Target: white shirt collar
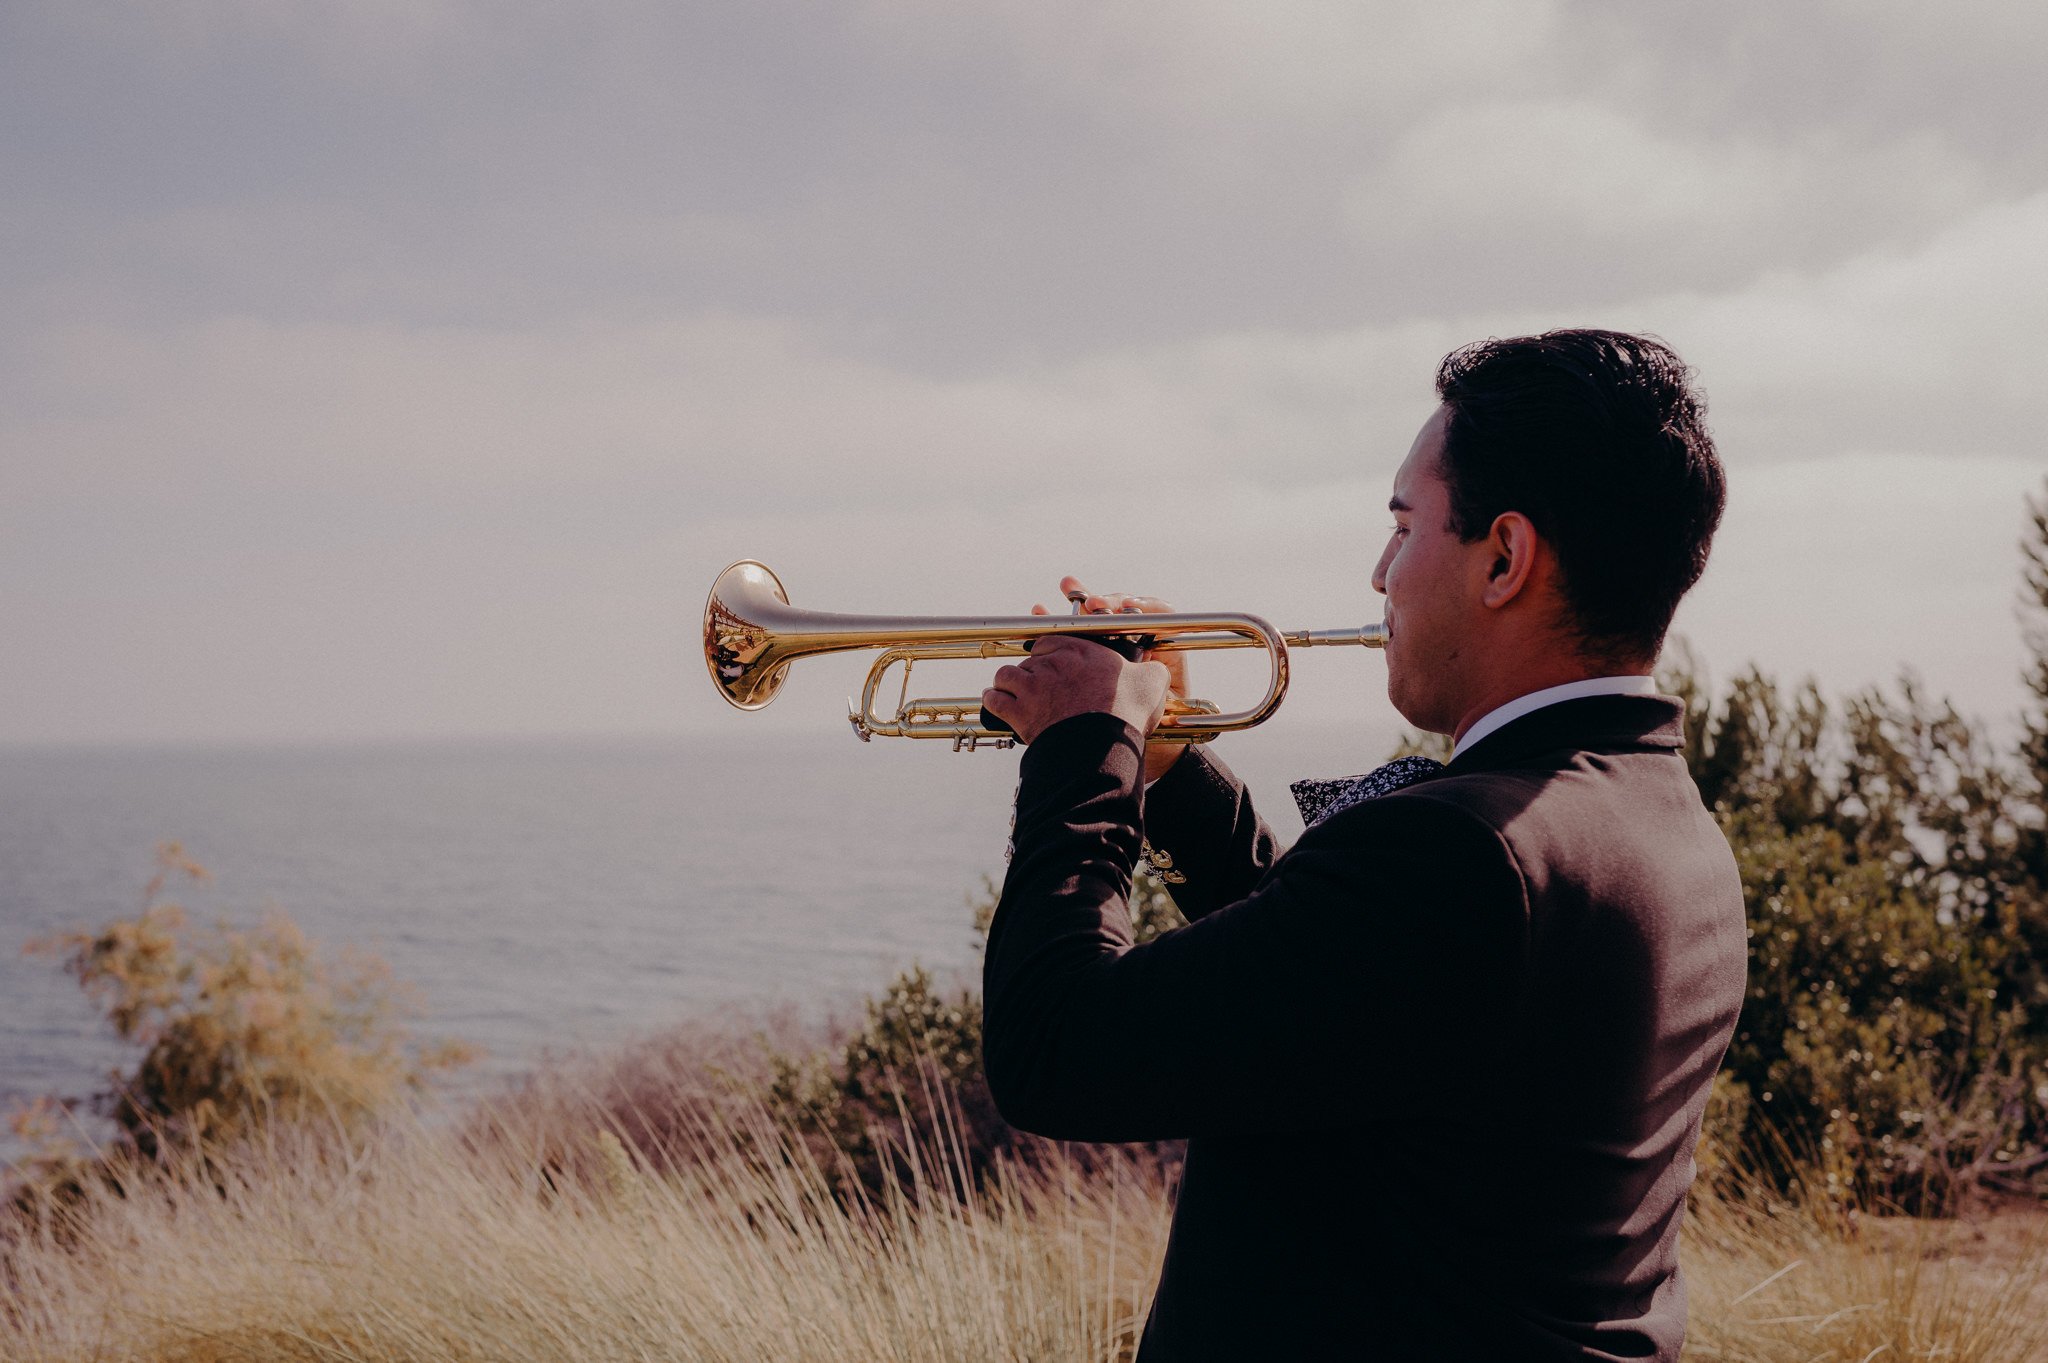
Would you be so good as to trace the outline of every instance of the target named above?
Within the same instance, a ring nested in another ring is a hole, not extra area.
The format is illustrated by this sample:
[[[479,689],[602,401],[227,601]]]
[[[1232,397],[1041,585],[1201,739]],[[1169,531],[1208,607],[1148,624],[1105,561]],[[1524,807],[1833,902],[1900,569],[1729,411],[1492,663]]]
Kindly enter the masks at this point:
[[[1489,712],[1467,730],[1454,749],[1453,758],[1505,725],[1534,711],[1564,701],[1599,695],[1653,695],[1657,693],[1654,678],[1643,675],[1625,675],[1584,679],[1543,689],[1523,695]]]

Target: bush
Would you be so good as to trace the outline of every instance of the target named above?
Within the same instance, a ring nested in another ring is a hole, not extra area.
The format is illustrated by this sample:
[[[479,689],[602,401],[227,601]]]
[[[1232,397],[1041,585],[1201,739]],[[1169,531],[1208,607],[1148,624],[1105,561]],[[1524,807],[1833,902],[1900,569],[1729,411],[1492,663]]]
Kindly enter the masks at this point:
[[[108,1176],[241,1140],[274,1123],[322,1122],[345,1129],[389,1107],[399,1096],[421,1086],[430,1073],[468,1059],[464,1047],[414,1048],[401,1021],[408,1010],[382,962],[364,955],[323,958],[286,915],[272,912],[254,929],[194,928],[181,908],[161,899],[170,878],[204,879],[206,873],[173,843],[158,848],[159,863],[138,917],[36,943],[31,949],[63,954],[65,968],[97,1003],[120,1038],[141,1048],[132,1070],[112,1075],[112,1087],[98,1100],[119,1131],[115,1146],[96,1164],[59,1147],[52,1137],[51,1104],[36,1104],[15,1119],[18,1131],[39,1138],[24,1192],[56,1190],[95,1171]]]
[[[1838,831],[1818,826],[1791,833],[1739,812],[1728,819],[1742,874],[1753,942],[1748,997],[1724,1069],[1751,1099],[1738,1140],[1781,1142],[1831,1190],[1865,1201],[1877,1196],[1916,1207],[1943,1207],[1975,1183],[2015,1171],[2044,1130],[2028,1069],[2039,1070],[2040,1048],[2027,1037],[2025,1011],[2002,1003],[1989,953],[1972,931],[1939,915],[1877,862],[1856,860]]]
[[[2014,844],[2031,820],[2020,778],[1950,706],[1930,704],[1909,675],[1893,697],[1876,690],[1854,698],[1837,715],[1810,684],[1789,695],[1755,670],[1739,677],[1716,706],[1687,659],[1663,683],[1689,699],[1689,759],[1703,795],[1729,837],[1741,873],[1751,945],[1748,996],[1725,1064],[1726,1081],[1744,1100],[1719,1106],[1710,1144],[1718,1150],[1744,1148],[1782,1183],[1810,1170],[1835,1195],[1940,1211],[1977,1186],[2038,1191],[2048,1156],[2048,1016],[2035,991],[2043,960],[2029,932],[2044,914],[2038,886],[2010,873]]]
[[[871,1193],[891,1183],[908,1184],[912,1151],[937,1147],[955,1151],[954,1168],[977,1181],[987,1175],[999,1158],[1029,1165],[1042,1162],[1050,1144],[1012,1129],[997,1112],[981,1067],[982,1004],[973,988],[940,989],[924,967],[914,966],[866,1004],[864,1022],[834,1054],[773,1055],[768,1096],[782,1122],[843,1162],[845,1175]],[[1182,921],[1162,881],[1143,868],[1134,880],[1130,903],[1134,941],[1145,942]],[[974,909],[975,946],[982,950],[998,896],[997,886],[987,881]],[[1171,1162],[1179,1157],[1177,1142],[1147,1147],[1152,1156]],[[1091,1156],[1081,1147],[1068,1153],[1086,1166]]]

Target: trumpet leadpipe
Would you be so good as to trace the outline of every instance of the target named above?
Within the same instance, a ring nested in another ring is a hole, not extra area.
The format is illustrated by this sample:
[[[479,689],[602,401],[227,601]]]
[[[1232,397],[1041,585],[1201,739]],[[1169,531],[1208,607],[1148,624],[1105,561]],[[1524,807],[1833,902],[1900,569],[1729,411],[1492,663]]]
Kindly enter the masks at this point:
[[[1324,646],[1360,646],[1372,648],[1383,648],[1385,644],[1385,626],[1375,622],[1352,628],[1283,632],[1283,637],[1289,647],[1300,648]]]
[[[1385,631],[1383,624],[1373,623],[1352,627],[1318,630],[1279,631],[1279,636],[1289,648],[1341,646],[1384,647]],[[1182,650],[1187,651],[1259,647],[1262,641],[1239,634],[1190,634],[1176,635],[1154,641],[1152,647],[1158,651]],[[1133,636],[1141,636],[1143,631],[1133,628]]]

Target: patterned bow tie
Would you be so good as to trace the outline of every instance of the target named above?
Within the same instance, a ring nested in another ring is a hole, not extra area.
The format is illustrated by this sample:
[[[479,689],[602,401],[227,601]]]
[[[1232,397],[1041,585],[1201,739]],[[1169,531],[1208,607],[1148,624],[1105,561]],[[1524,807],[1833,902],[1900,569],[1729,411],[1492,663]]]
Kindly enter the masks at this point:
[[[1369,799],[1384,795],[1443,771],[1443,764],[1427,757],[1413,755],[1396,759],[1367,774],[1334,780],[1302,780],[1291,783],[1290,788],[1306,825],[1311,827],[1334,814]]]

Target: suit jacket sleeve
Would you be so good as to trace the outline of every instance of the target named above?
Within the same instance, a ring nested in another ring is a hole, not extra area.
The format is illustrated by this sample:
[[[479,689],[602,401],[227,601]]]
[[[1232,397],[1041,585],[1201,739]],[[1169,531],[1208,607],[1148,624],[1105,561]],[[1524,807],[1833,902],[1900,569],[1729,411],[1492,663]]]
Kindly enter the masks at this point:
[[[1219,906],[1248,896],[1278,858],[1278,844],[1269,827],[1254,811],[1250,795],[1234,773],[1203,746],[1192,746],[1161,779],[1143,793],[1144,834],[1154,849],[1170,858],[1172,869],[1185,879],[1166,887],[1183,916],[1191,922]]]
[[[1357,806],[1311,829],[1253,892],[1143,946],[1133,947],[1126,904],[1141,824],[1141,736],[1110,715],[1074,716],[1041,734],[1023,757],[1012,861],[990,932],[984,970],[985,1070],[998,1108],[1013,1125],[1060,1139],[1121,1141],[1413,1120],[1420,1105],[1471,1099],[1447,1088],[1487,1072],[1489,1056],[1505,1052],[1521,974],[1527,898],[1514,859],[1494,829],[1449,802],[1391,797]],[[1138,1038],[1172,1038],[1139,1053]]]

